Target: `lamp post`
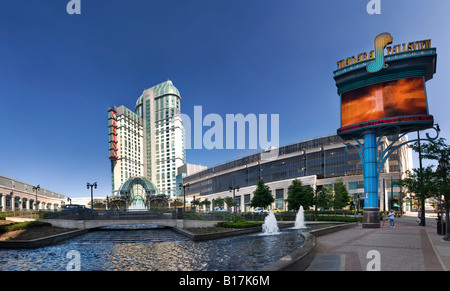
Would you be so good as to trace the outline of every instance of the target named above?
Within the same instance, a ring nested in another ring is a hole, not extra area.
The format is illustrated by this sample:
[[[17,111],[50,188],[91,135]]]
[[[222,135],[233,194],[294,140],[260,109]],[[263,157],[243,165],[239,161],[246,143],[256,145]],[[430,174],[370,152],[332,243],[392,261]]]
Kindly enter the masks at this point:
[[[188,183],[184,184],[180,183],[179,185],[179,189],[183,188],[183,196],[184,200],[183,209],[183,213],[187,212],[186,211],[186,188],[189,189],[190,184]]]
[[[31,189],[34,190],[36,194],[36,199],[35,203],[36,207],[36,210],[38,210],[38,195],[37,193],[40,188],[40,184],[36,186],[31,187],[33,188]]]
[[[446,233],[443,239],[447,241],[450,241],[449,230],[449,204],[448,193],[446,193],[446,196],[444,193],[444,200],[446,211],[445,224],[446,222]],[[439,165],[438,167],[441,172],[442,170],[443,179],[443,183],[447,183],[448,161],[444,158],[444,153],[441,153],[441,157],[439,161]]]
[[[235,193],[236,189],[239,193],[239,189],[240,187],[238,186],[234,187],[230,186],[229,188],[231,193],[232,191],[233,193],[233,206],[234,210],[233,213],[236,214],[236,208]]]
[[[95,188],[96,190],[97,186],[97,182],[95,182],[92,184],[91,185],[88,181],[87,185],[87,189],[89,189],[90,187],[91,191],[91,209],[94,210],[93,197],[93,188]]]
[[[425,198],[423,193],[421,193],[421,207],[422,205],[421,212],[421,220],[420,225],[422,226],[426,226],[425,215]],[[419,163],[419,167],[421,175],[420,177],[421,181],[423,178],[422,176],[423,172],[422,159],[420,138],[419,131],[417,131],[418,141],[418,145]],[[421,182],[423,182],[422,180]]]

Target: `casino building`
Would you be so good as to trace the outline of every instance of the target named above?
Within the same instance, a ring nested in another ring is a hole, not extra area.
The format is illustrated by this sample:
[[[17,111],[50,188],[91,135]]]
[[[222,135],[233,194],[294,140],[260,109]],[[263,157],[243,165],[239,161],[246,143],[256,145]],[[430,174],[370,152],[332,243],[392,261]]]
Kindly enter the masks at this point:
[[[42,188],[38,185],[34,185],[5,176],[0,175],[0,211],[4,212],[9,211],[43,210],[50,211],[60,210],[67,202],[66,196],[44,188]]]
[[[123,106],[109,108],[108,113],[109,137],[109,158],[111,162],[111,181],[113,194],[129,195],[133,193],[145,203],[149,195],[155,196],[163,194],[167,197],[175,197],[178,191],[178,186],[176,182],[176,169],[184,164],[186,158],[185,153],[184,128],[180,113],[181,99],[179,91],[170,80],[145,90],[137,100],[134,112]]]
[[[346,147],[337,135],[332,135],[299,142],[278,148],[278,156],[274,159],[264,160],[261,152],[209,168],[183,178],[183,184],[190,184],[186,191],[187,203],[195,199],[212,201],[217,198],[233,197],[229,187],[240,189],[234,192],[238,211],[247,211],[251,210],[248,205],[252,197],[258,180],[262,178],[270,189],[275,200],[271,208],[280,208],[287,211],[285,200],[288,194],[288,188],[294,179],[299,179],[304,184],[309,185],[317,191],[326,186],[332,189],[332,185],[338,178],[342,178],[351,196],[359,201],[361,208],[364,204],[364,183],[361,159],[356,149],[352,146]],[[391,206],[398,209],[396,205],[400,206],[403,195],[402,188],[391,182],[403,178],[406,171],[412,169],[412,156],[410,148],[403,146],[391,155],[381,171],[379,182],[379,194],[378,200],[382,211],[384,204],[387,211]],[[378,151],[382,151],[388,144],[388,140],[384,140],[380,143]],[[404,136],[398,143],[405,141],[408,136]]]

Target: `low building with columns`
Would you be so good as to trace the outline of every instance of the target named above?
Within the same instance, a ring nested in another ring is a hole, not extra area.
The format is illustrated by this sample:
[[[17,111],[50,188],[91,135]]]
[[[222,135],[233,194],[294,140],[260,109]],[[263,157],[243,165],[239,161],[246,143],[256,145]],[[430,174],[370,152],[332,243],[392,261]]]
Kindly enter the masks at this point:
[[[206,199],[210,201],[220,198],[232,197],[234,192],[238,211],[243,212],[252,210],[249,205],[258,180],[262,179],[271,191],[275,201],[269,208],[279,208],[287,211],[286,201],[288,194],[288,189],[294,179],[301,180],[303,185],[308,185],[318,192],[325,186],[331,190],[336,179],[342,179],[348,190],[352,200],[357,202],[362,210],[364,203],[364,180],[361,159],[356,149],[352,146],[346,147],[337,135],[331,135],[314,139],[302,141],[251,155],[196,172],[181,179],[186,189],[186,198],[188,206],[193,199],[202,201]],[[404,178],[407,171],[412,169],[412,155],[410,147],[402,146],[391,155],[381,170],[379,184],[378,199],[381,210],[393,208],[397,210],[401,207],[406,211],[410,206],[405,192],[396,181]],[[388,141],[385,137],[379,145],[380,152],[388,146]],[[397,144],[408,140],[405,135]],[[402,205],[402,200],[406,200],[406,203]]]
[[[60,210],[66,201],[66,197],[58,193],[33,185],[7,177],[0,175],[0,205],[1,211],[14,211],[39,210],[49,210],[47,211]]]

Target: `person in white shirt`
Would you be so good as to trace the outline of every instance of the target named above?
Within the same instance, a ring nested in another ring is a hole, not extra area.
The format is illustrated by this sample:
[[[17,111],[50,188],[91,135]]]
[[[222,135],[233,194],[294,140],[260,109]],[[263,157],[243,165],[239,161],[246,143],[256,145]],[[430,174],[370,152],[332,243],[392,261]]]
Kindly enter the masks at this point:
[[[395,221],[394,223],[395,214],[392,208],[388,214],[389,219],[390,223],[390,227],[395,228]]]

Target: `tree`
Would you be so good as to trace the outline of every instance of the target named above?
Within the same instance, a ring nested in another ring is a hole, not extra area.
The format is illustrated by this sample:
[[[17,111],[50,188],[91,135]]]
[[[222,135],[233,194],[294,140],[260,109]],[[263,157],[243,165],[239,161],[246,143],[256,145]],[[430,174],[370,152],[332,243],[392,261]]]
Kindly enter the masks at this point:
[[[449,160],[450,152],[450,146],[445,143],[445,139],[444,138],[440,138],[436,141],[430,141],[429,143],[421,144],[420,145],[421,154],[424,159],[434,160],[438,161],[440,160],[442,156],[446,157],[447,161]],[[419,144],[420,143],[416,142],[410,147],[417,152],[419,151]]]
[[[436,141],[430,141],[429,143],[421,144],[417,142],[411,146],[415,151],[420,152],[421,156],[426,159],[438,161],[440,165],[438,166],[436,171],[434,172],[430,169],[424,169],[427,171],[422,175],[430,180],[434,180],[428,182],[432,188],[431,193],[427,193],[429,197],[433,196],[440,200],[443,198],[444,203],[443,203],[446,213],[446,220],[447,230],[445,240],[450,240],[449,231],[450,231],[449,220],[450,198],[450,183],[448,167],[450,160],[450,146],[446,144],[444,138],[441,138]],[[422,218],[424,221],[424,208],[422,205]],[[415,169],[416,173],[421,171]],[[441,164],[446,165],[442,168]],[[418,189],[424,191],[426,189]]]
[[[416,197],[419,201],[422,201],[429,198],[433,196],[433,188],[435,188],[433,177],[434,176],[432,166],[429,166],[424,169],[420,170],[421,169],[413,169],[413,171],[407,171],[407,177],[403,179],[400,183],[403,186],[407,188],[410,193],[415,193]],[[425,206],[421,205],[422,209]]]
[[[195,213],[196,211],[196,207],[201,205],[201,203],[199,199],[193,199],[191,202],[191,206],[193,206],[194,210]]]
[[[318,197],[317,198],[317,207],[321,206],[322,207],[325,209],[330,207],[333,197],[332,192],[328,187],[324,186],[323,186],[321,190],[317,192]]]
[[[449,223],[450,221],[449,217],[450,201],[450,186],[449,171],[448,164],[449,156],[445,157],[447,158],[441,157],[440,164],[437,169],[435,174],[436,178],[436,191],[437,197],[440,201],[440,197],[444,197],[443,201],[443,205],[445,209],[446,215],[445,214],[446,222],[446,234],[443,240],[450,240],[450,227]]]
[[[207,208],[205,209],[209,209],[210,205],[211,205],[211,201],[209,201],[206,197],[201,203],[201,205],[203,205]]]
[[[289,187],[288,192],[288,198],[285,200],[288,204],[288,210],[298,210],[302,206],[307,209],[314,204],[314,193],[313,189],[309,186],[304,186],[300,180],[294,179]]]
[[[224,199],[220,197],[219,197],[214,200],[213,201],[213,206],[216,207],[223,208],[224,204]]]
[[[350,202],[350,196],[346,187],[343,181],[343,179],[337,179],[333,185],[334,192],[334,196],[332,204],[334,209],[341,209],[348,205]]]
[[[250,206],[255,208],[259,207],[266,208],[275,201],[273,197],[269,187],[266,185],[262,179],[259,179],[257,183],[257,187],[255,191],[253,193],[254,195],[250,202]]]
[[[423,144],[416,142],[410,147],[418,153],[425,159],[441,161],[448,165],[450,160],[450,146],[446,144],[444,138],[437,139],[438,140]],[[438,168],[434,174],[425,173],[429,175],[433,175],[436,180],[434,184],[433,191],[434,195],[430,194],[429,197],[435,196],[440,201],[442,196],[445,204],[443,205],[447,212],[446,219],[448,219],[448,210],[450,207],[450,194],[448,190],[449,186],[448,184],[450,180],[448,178],[448,169],[442,169]],[[421,224],[425,226],[425,208],[422,204],[422,220]],[[424,199],[428,198],[426,193],[421,194],[417,193],[421,199],[423,205],[424,203]],[[449,227],[449,224],[447,220],[447,227]]]
[[[224,198],[224,202],[226,203],[227,207],[227,208],[231,208],[231,207],[235,206],[235,202],[234,202],[232,197],[228,196]]]

